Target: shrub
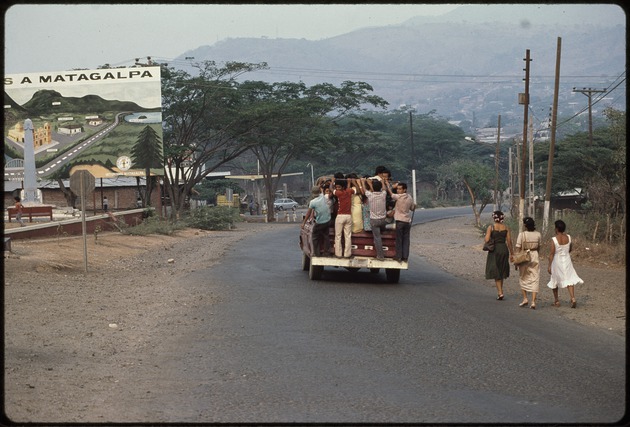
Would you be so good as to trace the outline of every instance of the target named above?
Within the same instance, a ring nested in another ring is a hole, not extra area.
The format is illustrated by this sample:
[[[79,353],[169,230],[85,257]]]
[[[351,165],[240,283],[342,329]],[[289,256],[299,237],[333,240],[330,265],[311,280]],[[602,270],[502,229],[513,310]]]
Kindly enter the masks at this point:
[[[204,206],[191,210],[186,222],[191,227],[207,230],[228,230],[232,228],[236,222],[242,221],[238,209],[225,206],[217,206],[213,207]]]
[[[140,223],[132,227],[123,227],[119,230],[124,234],[145,236],[152,234],[171,235],[178,230],[184,229],[187,225],[182,222],[174,222],[164,219],[159,218],[154,216],[150,216]]]

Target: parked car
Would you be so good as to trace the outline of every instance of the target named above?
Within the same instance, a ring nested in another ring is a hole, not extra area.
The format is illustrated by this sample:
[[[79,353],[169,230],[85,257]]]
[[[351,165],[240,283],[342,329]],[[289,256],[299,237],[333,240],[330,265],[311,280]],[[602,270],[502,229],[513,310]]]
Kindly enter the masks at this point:
[[[298,205],[298,204],[295,200],[288,198],[281,198],[274,201],[274,209],[277,210],[288,210],[290,209],[295,211]]]

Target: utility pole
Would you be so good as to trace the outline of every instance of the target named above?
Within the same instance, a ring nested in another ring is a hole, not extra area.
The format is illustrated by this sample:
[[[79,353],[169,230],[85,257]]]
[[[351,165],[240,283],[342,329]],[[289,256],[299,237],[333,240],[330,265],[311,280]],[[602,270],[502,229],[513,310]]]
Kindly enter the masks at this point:
[[[592,145],[593,141],[592,120],[592,93],[605,93],[607,90],[598,90],[589,88],[585,88],[579,89],[573,88],[573,92],[580,92],[588,97],[588,102],[589,124],[589,145]]]
[[[543,233],[548,229],[550,212],[551,187],[552,185],[553,160],[554,156],[557,119],[558,97],[559,92],[560,70],[561,48],[561,37],[557,37],[557,47],[556,64],[554,93],[551,122],[551,130],[549,151],[548,158],[547,179],[546,184],[544,208],[543,219]]]
[[[529,88],[530,58],[530,50],[526,49],[526,57],[524,58],[525,64],[525,68],[523,69],[525,72],[525,92],[519,94],[519,104],[524,105],[523,133],[522,144],[521,164],[519,190],[519,231],[523,231],[523,223],[525,204],[525,169],[527,153],[526,150],[527,146],[528,122]]]
[[[411,147],[412,167],[412,195],[414,203],[418,202],[417,201],[416,196],[416,162],[414,146],[413,130],[412,115],[412,111],[409,111],[409,118],[410,118],[409,122],[410,126],[410,143]]]
[[[501,204],[499,200],[498,190],[499,186],[499,167],[500,145],[501,119],[501,115],[499,113],[498,117],[497,138],[495,154],[495,185],[494,194],[495,206],[495,210],[501,210]]]
[[[529,167],[528,171],[529,177],[528,186],[529,184],[528,193],[528,216],[535,218],[535,211],[534,198],[535,194],[534,187],[534,163],[533,148],[534,144],[533,135],[533,121],[531,117],[529,119],[528,146],[529,150],[529,161],[528,163]]]

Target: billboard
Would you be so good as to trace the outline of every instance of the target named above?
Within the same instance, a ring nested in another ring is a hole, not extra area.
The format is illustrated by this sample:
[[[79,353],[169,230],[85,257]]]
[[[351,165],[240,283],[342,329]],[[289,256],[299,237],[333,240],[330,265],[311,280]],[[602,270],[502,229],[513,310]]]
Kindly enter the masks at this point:
[[[25,133],[31,129],[35,162],[34,168],[38,179],[67,178],[77,170],[87,170],[97,178],[113,178],[119,176],[145,176],[148,168],[151,175],[164,175],[163,157],[160,66],[149,67],[102,69],[4,75],[4,128],[5,180],[23,180],[24,170],[29,171],[33,166],[25,164]]]

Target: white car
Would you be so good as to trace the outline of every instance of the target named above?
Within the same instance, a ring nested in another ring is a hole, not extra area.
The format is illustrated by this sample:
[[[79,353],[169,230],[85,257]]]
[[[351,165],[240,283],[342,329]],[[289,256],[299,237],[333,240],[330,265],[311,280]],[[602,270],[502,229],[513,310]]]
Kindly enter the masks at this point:
[[[274,209],[277,210],[286,210],[290,209],[295,211],[298,205],[298,204],[295,200],[288,198],[282,198],[274,201]]]

